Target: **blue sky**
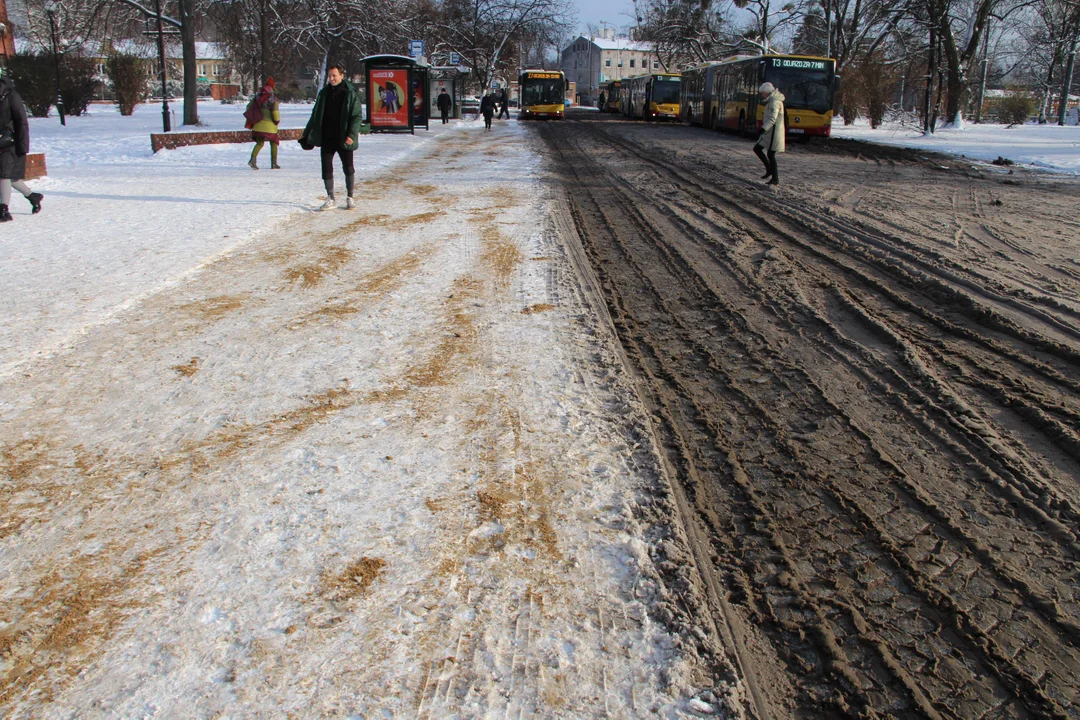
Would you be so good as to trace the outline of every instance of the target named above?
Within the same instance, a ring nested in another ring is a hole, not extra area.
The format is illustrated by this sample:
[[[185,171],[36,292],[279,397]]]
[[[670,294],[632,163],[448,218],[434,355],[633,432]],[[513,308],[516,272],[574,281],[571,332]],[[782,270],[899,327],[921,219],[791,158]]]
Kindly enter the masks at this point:
[[[618,28],[622,28],[632,24],[633,5],[632,0],[574,0],[579,14],[577,31],[584,31],[587,24],[603,21]]]

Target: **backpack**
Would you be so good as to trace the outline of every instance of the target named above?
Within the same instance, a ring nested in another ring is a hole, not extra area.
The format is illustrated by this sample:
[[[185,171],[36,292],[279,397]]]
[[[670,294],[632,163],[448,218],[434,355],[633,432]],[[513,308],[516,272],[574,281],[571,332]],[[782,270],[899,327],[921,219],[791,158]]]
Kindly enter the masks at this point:
[[[249,104],[243,114],[248,123],[248,127],[252,127],[263,119],[263,114],[261,109],[258,105],[258,101],[256,96]]]

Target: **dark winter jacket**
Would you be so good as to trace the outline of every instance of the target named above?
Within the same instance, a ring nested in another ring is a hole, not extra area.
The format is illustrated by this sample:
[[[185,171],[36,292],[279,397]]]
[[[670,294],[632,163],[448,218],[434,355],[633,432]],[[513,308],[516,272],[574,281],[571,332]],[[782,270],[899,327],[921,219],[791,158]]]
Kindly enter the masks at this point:
[[[437,105],[440,111],[450,111],[452,108],[452,99],[448,93],[440,93],[437,99]]]
[[[479,109],[480,113],[486,117],[490,117],[494,115],[496,108],[495,98],[491,94],[483,96]]]
[[[0,178],[14,181],[22,179],[25,175],[26,156],[29,151],[30,143],[29,127],[25,107],[10,78],[0,75],[0,131],[6,131],[13,136],[14,145],[0,149]]]
[[[301,143],[329,149],[353,150],[357,148],[358,137],[363,120],[362,105],[359,95],[349,81],[343,79],[336,91],[328,83],[319,93],[311,117],[305,129]],[[335,138],[324,138],[324,127],[333,127],[333,118],[325,118],[328,122],[324,124],[324,117],[328,106],[337,102],[341,102]],[[348,146],[345,142],[346,138],[350,138],[354,141]],[[336,97],[336,93],[345,93]]]

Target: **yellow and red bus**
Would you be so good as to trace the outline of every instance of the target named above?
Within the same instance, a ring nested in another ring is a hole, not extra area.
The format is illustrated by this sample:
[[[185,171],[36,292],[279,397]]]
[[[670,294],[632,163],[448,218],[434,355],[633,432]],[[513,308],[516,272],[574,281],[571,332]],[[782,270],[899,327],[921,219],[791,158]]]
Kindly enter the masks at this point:
[[[647,120],[665,119],[678,120],[680,113],[680,93],[681,75],[673,73],[657,73],[633,77],[623,80],[620,96],[620,108],[625,116]]]
[[[519,119],[530,119],[539,118],[560,119],[564,118],[565,108],[565,95],[567,87],[565,75],[561,70],[524,70],[519,77]]]
[[[835,62],[830,58],[788,55],[767,55],[733,58],[692,69],[690,78],[680,100],[688,122],[710,128],[731,130],[744,134],[755,134],[761,129],[764,104],[759,101],[757,89],[763,82],[770,82],[785,95],[785,124],[788,135],[829,136],[831,132],[834,93],[839,89],[839,76],[835,74]]]

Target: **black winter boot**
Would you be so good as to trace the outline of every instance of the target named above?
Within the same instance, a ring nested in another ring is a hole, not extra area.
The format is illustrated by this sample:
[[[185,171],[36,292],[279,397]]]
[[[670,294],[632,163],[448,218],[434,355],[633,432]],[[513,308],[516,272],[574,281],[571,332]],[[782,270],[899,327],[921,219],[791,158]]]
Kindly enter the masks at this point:
[[[44,196],[40,193],[34,192],[27,196],[26,196],[32,207],[32,214],[37,214],[42,210],[41,203]]]
[[[12,221],[13,219],[10,213],[6,204],[0,204],[0,222]]]

